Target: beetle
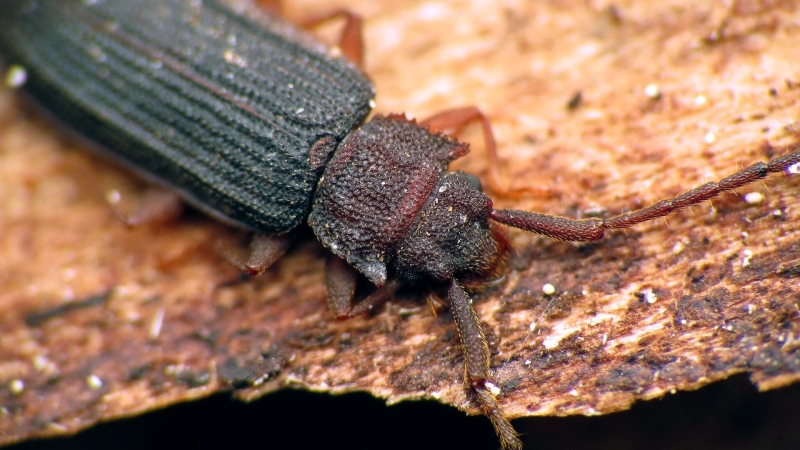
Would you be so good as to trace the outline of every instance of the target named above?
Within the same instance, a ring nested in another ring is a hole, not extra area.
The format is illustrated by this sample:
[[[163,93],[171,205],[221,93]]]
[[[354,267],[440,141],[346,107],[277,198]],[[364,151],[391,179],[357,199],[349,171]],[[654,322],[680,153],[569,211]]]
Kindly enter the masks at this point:
[[[588,242],[601,239],[605,230],[622,229],[666,215],[780,171],[796,172],[800,159],[798,148],[767,163],[757,163],[728,177],[642,209],[612,217],[577,220],[517,210],[495,209],[474,175],[448,171],[449,163],[467,153],[469,146],[435,130],[442,123],[489,122],[476,108],[459,109],[418,124],[402,115],[377,115],[365,123],[375,93],[369,80],[350,62],[329,56],[325,49],[301,32],[276,19],[261,25],[213,2],[171,0],[158,2],[17,0],[6,2],[0,24],[0,51],[21,91],[50,113],[141,174],[174,189],[183,199],[216,218],[267,237],[256,239],[252,259],[239,265],[251,272],[262,271],[287,250],[287,234],[305,221],[333,255],[327,267],[329,301],[335,317],[344,318],[364,313],[391,296],[401,284],[445,287],[465,358],[465,382],[494,425],[504,448],[520,448],[520,440],[498,406],[499,388],[493,383],[488,346],[478,317],[464,286],[500,275],[509,249],[495,222],[566,241]],[[377,287],[375,292],[353,305],[356,278],[360,273]]]

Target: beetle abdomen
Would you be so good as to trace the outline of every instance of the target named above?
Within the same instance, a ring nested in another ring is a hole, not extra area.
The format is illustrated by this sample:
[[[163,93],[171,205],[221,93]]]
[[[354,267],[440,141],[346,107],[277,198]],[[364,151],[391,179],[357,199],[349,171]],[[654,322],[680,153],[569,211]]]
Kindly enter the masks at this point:
[[[290,26],[276,19],[262,24],[238,15],[212,1],[165,0],[110,1],[56,0],[6,0],[0,18],[0,50],[7,65],[20,65],[28,75],[23,90],[55,117],[144,174],[178,190],[189,202],[223,219],[269,235],[288,231],[303,221],[308,212],[317,173],[309,164],[309,149],[320,138],[332,136],[338,141],[367,115],[375,92],[369,80],[347,61],[327,56],[324,48]]]

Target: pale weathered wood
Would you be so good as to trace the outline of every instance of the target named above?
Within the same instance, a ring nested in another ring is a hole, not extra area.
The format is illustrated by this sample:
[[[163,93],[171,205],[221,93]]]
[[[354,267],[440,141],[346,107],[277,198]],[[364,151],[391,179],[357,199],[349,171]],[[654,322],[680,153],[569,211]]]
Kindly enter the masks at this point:
[[[323,248],[307,232],[282,261],[259,278],[243,281],[214,249],[216,239],[236,240],[241,235],[196,213],[161,228],[128,230],[103,201],[103,189],[141,187],[137,179],[91,157],[1,91],[0,100],[0,443],[73,432],[96,423],[258,381],[264,384],[239,391],[241,398],[253,398],[286,385],[332,392],[364,390],[388,399],[433,398],[475,412],[460,381],[464,367],[450,314],[433,315],[421,292],[403,292],[373,317],[334,321],[325,301]],[[379,89],[377,110],[425,117],[443,109],[473,104],[482,108],[495,126],[503,172],[513,185],[551,186],[561,194],[551,199],[496,199],[496,206],[576,216],[599,210],[612,213],[650,203],[730,173],[798,140],[800,69],[796,66],[800,15],[793,2],[735,2],[729,7],[658,1],[625,4],[573,2],[486,1],[390,2],[303,0],[284,8],[292,19],[306,11],[346,5],[366,18],[366,69]],[[800,371],[798,302],[800,178],[772,177],[760,184],[658,222],[613,234],[600,244],[578,247],[508,230],[516,250],[507,281],[474,297],[489,340],[505,411],[512,416],[608,413],[628,408],[635,400],[656,398],[674,389],[691,389],[746,371],[762,390],[795,382]],[[463,136],[475,149],[458,167],[485,176],[487,172],[477,127]],[[50,318],[36,314],[87,299],[83,305]],[[742,199],[749,191],[763,194],[763,201],[751,205]],[[25,384],[20,394],[10,392],[15,379]],[[575,108],[567,106],[578,91],[583,99]],[[553,284],[556,295],[544,296],[542,286]],[[103,386],[90,387],[94,374]]]

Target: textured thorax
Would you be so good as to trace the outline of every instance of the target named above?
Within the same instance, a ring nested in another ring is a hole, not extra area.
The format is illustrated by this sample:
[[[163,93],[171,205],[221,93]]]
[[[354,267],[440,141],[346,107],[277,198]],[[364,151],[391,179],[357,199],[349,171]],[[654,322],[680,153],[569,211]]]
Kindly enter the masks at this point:
[[[434,134],[401,116],[378,116],[361,128],[350,133],[340,145],[319,181],[309,221],[318,238],[336,254],[346,260],[377,285],[382,285],[387,279],[387,265],[393,256],[394,250],[416,220],[418,214],[429,200],[449,162],[467,152],[466,146],[443,135]]]

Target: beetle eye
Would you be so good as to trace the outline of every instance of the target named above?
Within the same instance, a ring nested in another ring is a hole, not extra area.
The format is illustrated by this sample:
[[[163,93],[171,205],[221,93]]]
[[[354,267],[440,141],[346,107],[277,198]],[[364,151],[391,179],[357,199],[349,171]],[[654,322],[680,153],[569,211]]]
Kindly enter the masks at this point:
[[[451,172],[456,174],[463,180],[473,189],[479,192],[483,192],[483,188],[482,184],[478,178],[478,177],[470,173],[458,171]]]

